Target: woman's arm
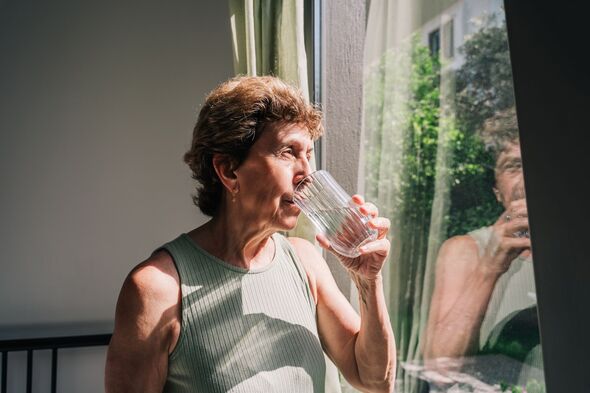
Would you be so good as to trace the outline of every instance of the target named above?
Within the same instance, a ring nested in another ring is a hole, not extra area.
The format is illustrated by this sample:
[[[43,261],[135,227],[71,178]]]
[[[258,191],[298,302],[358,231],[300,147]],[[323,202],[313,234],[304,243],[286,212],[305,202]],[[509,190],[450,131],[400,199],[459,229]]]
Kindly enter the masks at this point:
[[[361,320],[361,325],[355,345],[356,360],[359,371],[359,375],[364,383],[375,388],[375,391],[391,392],[395,381],[396,351],[394,337],[384,297],[382,276],[380,275],[373,280],[365,280],[357,277],[353,278],[358,289]]]
[[[357,314],[339,289],[324,259],[312,244],[302,239],[290,238],[307,272],[313,286],[311,291],[316,293],[318,329],[321,341],[325,351],[342,373],[348,382],[356,388],[366,392],[391,392],[394,384],[396,362],[394,338],[384,299],[381,274],[368,279],[351,273],[359,291],[361,317]],[[376,242],[376,247],[387,254],[388,244]]]
[[[425,359],[431,359],[443,357],[458,357],[475,353],[478,349],[480,328],[494,288],[501,273],[487,269],[480,262],[479,250],[475,240],[468,236],[458,236],[445,241],[441,247],[436,265],[435,284],[427,326],[424,353]]]
[[[163,251],[137,266],[129,275],[122,286],[117,305],[114,332],[108,349],[105,376],[106,393],[130,392],[161,393],[167,376],[168,356],[176,344],[180,327],[180,291],[178,275],[168,254]]]

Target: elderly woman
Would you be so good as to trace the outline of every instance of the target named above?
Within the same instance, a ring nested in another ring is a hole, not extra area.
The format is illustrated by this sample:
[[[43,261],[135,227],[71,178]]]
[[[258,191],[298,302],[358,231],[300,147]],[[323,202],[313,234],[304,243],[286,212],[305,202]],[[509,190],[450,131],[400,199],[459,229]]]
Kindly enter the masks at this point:
[[[325,373],[324,351],[353,386],[368,392],[391,392],[395,373],[395,345],[383,295],[381,270],[390,249],[386,237],[390,221],[377,216],[375,205],[363,202],[360,196],[352,197],[363,213],[371,215],[370,225],[379,231],[378,239],[365,245],[359,258],[351,259],[337,254],[358,287],[360,299],[360,318],[339,290],[325,261],[312,244],[300,238],[286,238],[278,233],[295,228],[300,210],[292,201],[294,187],[309,173],[313,142],[322,134],[321,113],[305,101],[299,91],[274,77],[239,77],[222,84],[209,95],[199,115],[190,149],[184,157],[199,184],[194,201],[203,213],[212,217],[210,221],[164,245],[133,269],[123,284],[117,306],[114,332],[108,351],[106,370],[106,392],[323,392]],[[317,236],[322,247],[334,252],[325,237]]]

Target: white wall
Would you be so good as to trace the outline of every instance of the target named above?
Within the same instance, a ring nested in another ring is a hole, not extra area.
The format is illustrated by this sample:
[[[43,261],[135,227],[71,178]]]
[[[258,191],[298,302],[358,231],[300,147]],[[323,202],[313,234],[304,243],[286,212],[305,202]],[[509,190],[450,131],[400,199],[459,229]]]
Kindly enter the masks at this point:
[[[209,90],[232,75],[232,54],[227,1],[156,1],[2,0],[0,7],[0,329],[9,331],[17,326],[89,322],[112,323],[117,293],[128,271],[159,245],[205,221],[189,199],[194,185],[181,157],[188,147],[198,108]],[[70,370],[62,372],[58,388],[60,392],[102,392],[104,349],[89,349],[87,357],[74,350],[64,354],[59,363]],[[21,382],[9,378],[10,391],[18,391]]]

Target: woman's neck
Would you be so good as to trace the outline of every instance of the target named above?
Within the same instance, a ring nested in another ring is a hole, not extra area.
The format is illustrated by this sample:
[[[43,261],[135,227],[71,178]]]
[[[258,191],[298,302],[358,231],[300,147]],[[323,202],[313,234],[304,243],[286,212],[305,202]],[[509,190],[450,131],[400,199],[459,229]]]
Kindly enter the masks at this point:
[[[209,253],[226,262],[239,267],[250,269],[264,267],[272,261],[275,251],[275,245],[271,238],[273,231],[269,228],[259,227],[253,223],[249,223],[222,212],[206,223],[190,232],[189,236],[201,247]]]

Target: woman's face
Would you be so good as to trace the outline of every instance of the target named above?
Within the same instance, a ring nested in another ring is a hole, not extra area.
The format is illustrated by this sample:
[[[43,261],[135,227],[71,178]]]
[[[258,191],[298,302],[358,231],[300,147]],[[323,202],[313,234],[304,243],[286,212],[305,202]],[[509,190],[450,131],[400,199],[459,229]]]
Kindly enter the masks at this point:
[[[503,204],[507,209],[511,201],[521,199],[525,197],[524,186],[524,179],[522,169],[522,161],[520,147],[519,143],[511,143],[498,157],[495,170],[496,174],[496,184],[495,191],[498,201]]]
[[[285,125],[277,124],[266,129],[250,149],[247,157],[235,172],[238,182],[239,192],[236,197],[236,202],[241,209],[240,214],[245,214],[248,222],[257,222],[260,226],[278,230],[288,230],[295,227],[300,210],[292,201],[293,193],[295,187],[301,179],[310,173],[309,161],[311,157],[313,148],[313,142],[307,129],[299,125],[289,124]]]

